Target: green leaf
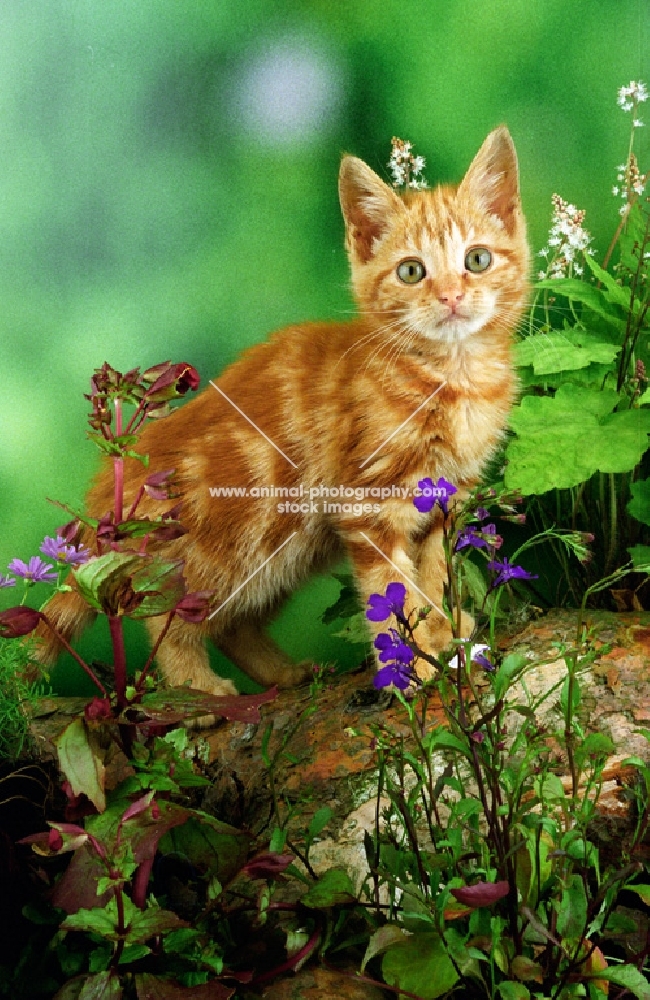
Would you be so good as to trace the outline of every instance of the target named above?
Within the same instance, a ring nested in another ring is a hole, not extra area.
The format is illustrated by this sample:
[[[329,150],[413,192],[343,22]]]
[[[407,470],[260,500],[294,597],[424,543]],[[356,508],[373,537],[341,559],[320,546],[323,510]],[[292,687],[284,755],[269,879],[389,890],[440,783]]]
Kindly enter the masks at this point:
[[[650,525],[650,479],[638,480],[630,484],[630,490],[632,494],[632,498],[628,503],[626,509],[629,514],[646,525]]]
[[[650,984],[647,979],[635,966],[629,965],[620,965],[616,966],[610,966],[603,970],[599,970],[595,978],[608,981],[623,987],[631,992],[641,1000],[650,1000]]]
[[[632,561],[636,572],[641,572],[650,573],[650,546],[639,544],[627,549]]]
[[[369,941],[361,964],[360,971],[363,975],[367,963],[374,957],[385,952],[391,946],[402,942],[405,937],[404,930],[399,926],[392,924],[386,924],[373,933]]]
[[[154,935],[189,927],[188,924],[171,911],[151,907],[139,912],[131,919],[125,940],[130,944],[136,944],[143,943]]]
[[[75,571],[75,579],[84,599],[94,608],[110,615],[126,614],[134,618],[143,618],[163,614],[172,610],[185,594],[185,585],[182,574],[183,560],[166,561],[156,557],[143,556],[133,553],[111,551],[90,561]]]
[[[335,603],[324,610],[321,616],[322,623],[326,625],[330,624],[339,618],[353,618],[361,609],[361,602],[352,575],[348,574],[332,574],[341,585],[341,590],[338,598]]]
[[[627,313],[630,309],[631,296],[630,289],[620,285],[612,275],[601,267],[591,255],[585,253],[585,262],[598,282],[606,289],[606,298],[611,302],[619,306]],[[639,304],[638,299],[634,304],[634,312],[638,312]]]
[[[55,741],[60,767],[70,784],[73,793],[77,795],[84,793],[101,814],[106,807],[104,788],[105,772],[104,764],[89,741],[89,734],[84,719],[80,717],[73,720]]]
[[[366,644],[370,641],[370,636],[367,619],[364,611],[360,611],[346,619],[346,623],[341,629],[331,634],[335,637],[344,639],[349,642],[354,643],[362,643]]]
[[[576,943],[582,939],[585,931],[587,915],[587,900],[583,881],[581,876],[574,874],[569,880],[562,894],[558,908],[557,931],[562,940]]]
[[[532,365],[536,375],[586,368],[591,362],[608,363],[612,361],[620,349],[620,345],[615,344],[582,330],[576,328],[563,331],[552,331],[547,334],[532,334],[515,345],[515,363],[519,366]]]
[[[323,909],[338,905],[342,905],[356,901],[356,896],[353,884],[346,870],[341,868],[331,868],[326,871],[301,899],[302,904],[315,909]]]
[[[635,893],[639,896],[645,905],[650,906],[650,885],[646,884],[634,884],[636,885],[626,884],[625,889]]]
[[[494,684],[493,689],[495,701],[498,701],[503,698],[512,683],[513,677],[519,673],[527,664],[526,658],[521,654],[510,654],[504,658],[504,660],[494,676]]]
[[[325,806],[318,809],[312,818],[308,830],[308,839],[310,842],[319,835],[330,820],[333,814],[332,808]]]
[[[498,986],[497,990],[500,994],[503,1000],[530,1000],[530,993],[523,983],[510,980],[502,981]]]
[[[119,960],[119,965],[125,965],[145,957],[151,953],[151,949],[147,946],[143,944],[131,944],[125,946]]]
[[[120,1000],[123,994],[122,986],[119,978],[111,971],[108,970],[87,978],[81,991],[78,996],[78,1000]]]
[[[439,935],[427,932],[414,934],[410,937],[390,947],[384,956],[382,963],[382,974],[387,983],[407,992],[414,993],[425,1000],[433,1000],[451,990],[458,980],[458,974]]]
[[[228,882],[246,861],[250,846],[250,836],[204,813],[194,810],[187,822],[171,829],[159,841],[159,849],[162,854],[173,854],[186,858],[189,862],[212,876],[216,875],[222,883]]]
[[[511,413],[511,426],[517,436],[507,445],[506,487],[520,489],[524,494],[543,493],[553,488],[568,488],[587,480],[597,471],[611,473],[628,471],[637,465],[647,448],[650,429],[650,410],[629,410],[613,413],[618,397],[614,390],[598,390],[567,383],[560,386],[554,397],[526,396]]]
[[[115,899],[113,896],[104,908],[96,907],[91,909],[81,908],[76,913],[68,915],[60,926],[64,930],[91,932],[109,940],[119,940],[118,928],[119,924]],[[123,895],[123,899],[125,906],[125,920],[129,918],[128,910],[133,911],[135,908],[128,897]]]
[[[620,308],[610,300],[607,294],[593,284],[577,279],[570,279],[545,279],[535,284],[535,290],[547,290],[574,301],[578,301],[582,303],[598,315],[606,319],[620,330],[624,330],[624,321],[622,317]]]

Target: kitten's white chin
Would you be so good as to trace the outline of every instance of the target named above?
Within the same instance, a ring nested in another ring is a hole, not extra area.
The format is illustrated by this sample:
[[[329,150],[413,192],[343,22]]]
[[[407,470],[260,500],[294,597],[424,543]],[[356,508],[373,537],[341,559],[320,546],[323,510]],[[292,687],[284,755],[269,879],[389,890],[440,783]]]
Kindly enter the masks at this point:
[[[483,328],[487,321],[487,317],[467,317],[455,315],[451,315],[440,321],[425,328],[422,332],[428,340],[450,344],[462,342]]]

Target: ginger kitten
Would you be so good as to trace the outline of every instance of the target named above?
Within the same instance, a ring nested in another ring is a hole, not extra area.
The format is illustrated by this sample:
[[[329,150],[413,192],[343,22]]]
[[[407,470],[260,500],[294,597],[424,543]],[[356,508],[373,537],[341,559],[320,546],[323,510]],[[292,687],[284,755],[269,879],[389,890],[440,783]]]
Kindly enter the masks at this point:
[[[510,356],[511,337],[524,308],[527,294],[528,251],[519,198],[517,158],[508,130],[502,125],[488,136],[459,186],[395,193],[360,159],[344,155],[338,184],[353,285],[360,316],[351,322],[307,323],[285,329],[248,350],[199,396],[166,419],[148,424],[137,449],[150,455],[150,472],[174,468],[187,536],[150,548],[184,560],[189,590],[213,590],[216,615],[197,626],[176,618],[157,656],[165,680],[218,694],[233,693],[233,685],[210,670],[206,641],[209,637],[232,661],[262,685],[292,686],[308,675],[311,664],[293,664],[265,633],[264,625],[289,593],[312,573],[348,551],[363,601],[395,579],[407,584],[406,612],[429,602],[442,607],[442,561],[440,512],[418,513],[410,496],[376,500],[378,487],[415,487],[419,479],[444,477],[462,489],[473,486],[502,435],[516,388]],[[67,636],[75,636],[94,616],[75,591],[54,596],[46,611]],[[99,518],[112,507],[112,471],[106,465],[88,495],[88,513]],[[445,618],[434,610],[418,632],[419,643],[436,652],[451,638]],[[130,503],[144,475],[141,463],[129,460],[125,470],[125,500]],[[347,502],[322,496],[309,500],[309,488],[348,488]],[[145,500],[139,516],[159,515],[170,503]],[[213,496],[219,486],[253,489],[253,496]],[[153,642],[166,619],[146,620]],[[58,651],[50,636],[42,659],[52,662]],[[276,496],[254,496],[270,486],[281,489]]]

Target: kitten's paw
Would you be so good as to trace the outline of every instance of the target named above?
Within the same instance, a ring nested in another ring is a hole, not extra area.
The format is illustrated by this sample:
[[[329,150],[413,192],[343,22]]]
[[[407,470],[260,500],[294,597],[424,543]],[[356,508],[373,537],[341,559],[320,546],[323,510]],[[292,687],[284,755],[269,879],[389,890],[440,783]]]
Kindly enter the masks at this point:
[[[281,689],[297,687],[308,681],[313,679],[315,670],[317,666],[312,660],[305,660],[298,663],[292,663],[282,667],[274,679],[274,683]]]

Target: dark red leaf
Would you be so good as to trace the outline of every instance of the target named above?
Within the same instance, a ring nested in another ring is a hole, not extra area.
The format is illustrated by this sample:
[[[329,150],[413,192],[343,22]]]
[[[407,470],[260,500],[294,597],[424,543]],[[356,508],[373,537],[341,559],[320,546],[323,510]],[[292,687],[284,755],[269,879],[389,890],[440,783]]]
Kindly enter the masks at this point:
[[[252,859],[240,870],[253,879],[268,878],[272,878],[282,873],[295,859],[293,855],[289,854],[280,854],[269,852],[258,855]]]
[[[86,705],[84,709],[84,716],[86,720],[90,722],[105,719],[110,719],[112,715],[110,701],[108,698],[104,698],[94,697],[91,702]]]
[[[213,591],[199,591],[185,595],[176,607],[175,612],[178,617],[189,623],[200,623],[206,618],[210,610]]]
[[[42,617],[41,612],[26,606],[17,606],[0,613],[0,637],[7,638],[15,638],[29,634],[36,628]]]
[[[500,881],[495,883],[484,882],[480,882],[473,885],[459,888],[455,888],[450,890],[455,899],[464,905],[474,907],[489,906],[508,894],[509,890],[509,883],[506,881]]]

